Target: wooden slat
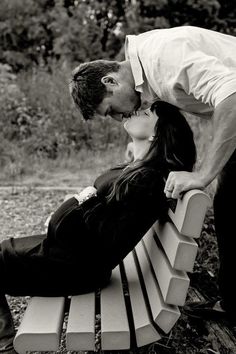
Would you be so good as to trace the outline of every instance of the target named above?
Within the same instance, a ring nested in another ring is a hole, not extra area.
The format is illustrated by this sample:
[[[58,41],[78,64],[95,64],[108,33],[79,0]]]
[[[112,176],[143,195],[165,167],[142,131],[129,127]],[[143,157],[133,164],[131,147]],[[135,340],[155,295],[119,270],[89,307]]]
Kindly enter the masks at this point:
[[[130,349],[130,337],[129,326],[126,309],[123,290],[121,276],[119,266],[118,266],[113,270],[111,280],[108,286],[101,290],[101,344],[102,350],[115,350]]]
[[[203,192],[199,190],[192,190],[187,192],[186,192],[182,199],[178,199],[176,209],[174,213],[170,208],[169,211],[169,215],[179,232],[183,235],[191,237],[196,238],[200,237],[201,232],[203,223],[207,209],[210,204],[210,198]]]
[[[152,235],[147,233],[144,237],[142,241],[145,245],[147,252],[157,278],[158,283],[161,290],[164,301],[169,304],[174,305],[183,306],[185,302],[186,297],[189,284],[189,279],[186,273],[182,271],[178,271],[172,268],[167,258],[161,249],[157,245]]]
[[[174,225],[168,222],[162,225],[157,221],[153,226],[154,231],[156,234],[167,256],[172,267],[178,270],[183,270],[188,272],[192,272],[195,260],[197,253],[198,246],[196,242],[192,238],[183,236],[177,230]]]
[[[180,312],[177,306],[172,306],[165,304],[160,290],[156,280],[153,275],[152,270],[151,272],[149,261],[145,252],[143,243],[139,242],[135,249],[138,259],[146,289],[154,321],[165,333],[168,333],[172,328],[180,316]]]
[[[66,335],[67,350],[77,351],[80,350],[95,350],[95,292],[86,294],[72,296],[70,308],[69,313]]]
[[[62,297],[33,297],[30,302],[26,310],[22,321],[15,338],[14,343],[15,350],[20,354],[32,351],[57,351],[59,348],[61,332],[64,316],[64,309],[65,299]]]
[[[149,316],[143,293],[141,287],[139,280],[138,272],[135,264],[134,257],[132,251],[124,258],[124,264],[126,275],[128,281],[128,285],[132,310],[135,329],[137,346],[139,347],[156,341],[161,338],[160,334],[156,331]]]

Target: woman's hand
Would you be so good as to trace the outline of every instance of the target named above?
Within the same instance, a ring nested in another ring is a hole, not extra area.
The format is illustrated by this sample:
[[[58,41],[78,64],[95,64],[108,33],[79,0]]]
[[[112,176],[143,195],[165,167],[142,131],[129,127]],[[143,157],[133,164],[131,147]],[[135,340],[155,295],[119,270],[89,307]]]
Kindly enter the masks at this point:
[[[44,224],[45,230],[45,232],[47,232],[48,226],[50,221],[53,214],[52,212],[47,218]]]
[[[77,199],[78,200],[79,204],[81,204],[86,200],[92,197],[97,195],[97,190],[96,188],[92,186],[89,186],[87,187],[77,194],[67,194],[64,199],[64,202],[73,197]],[[45,232],[47,232],[48,226],[50,221],[53,214],[52,212],[47,218],[44,224],[45,228]]]

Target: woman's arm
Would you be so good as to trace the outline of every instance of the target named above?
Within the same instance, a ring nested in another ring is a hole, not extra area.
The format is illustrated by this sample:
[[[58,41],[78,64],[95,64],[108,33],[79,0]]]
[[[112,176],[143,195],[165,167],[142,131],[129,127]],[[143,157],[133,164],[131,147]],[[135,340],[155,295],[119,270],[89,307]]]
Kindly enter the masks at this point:
[[[65,202],[71,198],[74,197],[76,200],[77,198],[78,203],[81,204],[85,201],[92,197],[97,195],[97,190],[96,188],[92,186],[89,186],[85,188],[77,194],[67,194],[65,197],[63,202]],[[44,224],[46,230],[46,232],[50,221],[53,214],[54,213],[51,213],[46,220]]]

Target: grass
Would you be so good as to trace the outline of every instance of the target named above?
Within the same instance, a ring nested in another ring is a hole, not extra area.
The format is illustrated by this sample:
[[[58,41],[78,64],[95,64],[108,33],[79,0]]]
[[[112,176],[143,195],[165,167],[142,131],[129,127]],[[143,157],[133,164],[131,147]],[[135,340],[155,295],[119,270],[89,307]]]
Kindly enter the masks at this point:
[[[6,168],[0,171],[0,186],[24,186],[33,187],[38,186],[65,187],[85,187],[92,184],[97,176],[103,171],[124,161],[124,148],[118,147],[116,148],[110,148],[109,151],[103,150],[96,151],[83,149],[76,154],[74,153],[69,156],[64,154],[55,160],[51,159],[44,159],[29,157],[21,161],[21,166],[24,173],[17,172],[17,165],[11,168]]]

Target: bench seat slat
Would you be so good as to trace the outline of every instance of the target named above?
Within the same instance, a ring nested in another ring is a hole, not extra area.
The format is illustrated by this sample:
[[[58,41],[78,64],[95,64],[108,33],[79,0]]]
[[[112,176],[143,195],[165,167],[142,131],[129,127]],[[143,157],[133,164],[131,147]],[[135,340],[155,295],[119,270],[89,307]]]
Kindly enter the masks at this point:
[[[135,329],[137,346],[139,347],[156,341],[160,339],[161,337],[154,327],[150,319],[143,293],[140,285],[138,272],[136,268],[133,252],[131,252],[124,258],[124,263],[125,271],[127,279],[131,305],[132,309],[134,323]]]
[[[118,266],[113,270],[111,280],[108,286],[101,290],[101,346],[103,350],[115,350],[130,349],[130,335],[129,326],[126,309],[123,290],[121,276],[119,266]]]
[[[174,212],[169,208],[168,214],[180,233],[185,236],[196,238],[199,238],[201,233],[202,228],[207,208],[210,204],[210,198],[203,192],[199,190],[194,189],[187,192],[182,199],[178,199],[176,208]]]
[[[194,264],[197,253],[198,246],[196,242],[192,238],[183,236],[177,230],[174,225],[167,221],[163,226],[158,222],[154,222],[153,229],[159,240],[169,260],[172,267],[178,270],[181,270],[189,272],[193,271]]]
[[[156,247],[156,242],[151,234],[147,233],[141,241],[145,243],[145,248],[147,252],[155,273],[157,278],[158,283],[161,290],[164,301],[165,302],[172,305],[182,306],[184,305],[189,285],[189,279],[186,273],[182,271],[178,271],[172,268],[167,258],[163,252],[159,247]]]
[[[25,353],[28,351],[57,351],[59,348],[62,324],[63,324],[65,299],[62,297],[33,297],[28,305],[14,341],[14,346],[16,351],[21,354]]]
[[[177,306],[173,306],[165,304],[160,290],[156,280],[150,268],[150,265],[142,242],[139,242],[135,249],[141,270],[147,293],[152,312],[153,318],[156,324],[166,333],[170,331],[180,316],[180,312]]]
[[[77,351],[80,350],[95,350],[95,292],[80,295],[72,296],[70,308],[69,312],[68,323],[66,332],[66,336],[67,350]]]

